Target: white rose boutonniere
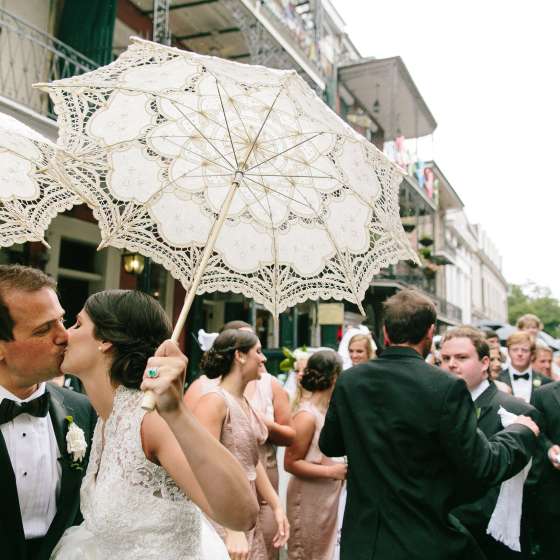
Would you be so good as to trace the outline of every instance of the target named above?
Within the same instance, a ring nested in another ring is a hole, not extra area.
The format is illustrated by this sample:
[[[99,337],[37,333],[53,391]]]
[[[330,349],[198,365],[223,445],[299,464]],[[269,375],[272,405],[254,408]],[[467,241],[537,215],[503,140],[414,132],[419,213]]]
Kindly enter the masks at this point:
[[[85,457],[87,448],[84,432],[74,421],[72,416],[67,416],[66,419],[68,423],[68,430],[66,435],[67,451],[71,458],[70,467],[77,470],[82,470],[82,463]]]
[[[536,378],[534,379],[533,380],[533,386],[537,388],[540,386],[541,386],[542,382],[541,379]]]

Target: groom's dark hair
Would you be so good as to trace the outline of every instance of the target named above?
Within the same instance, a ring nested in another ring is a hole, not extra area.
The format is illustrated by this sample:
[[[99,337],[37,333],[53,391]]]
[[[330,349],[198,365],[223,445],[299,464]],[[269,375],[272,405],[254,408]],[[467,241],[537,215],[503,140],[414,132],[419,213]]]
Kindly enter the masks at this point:
[[[435,306],[430,299],[414,289],[405,289],[394,295],[384,302],[384,324],[391,343],[396,344],[408,343],[417,344],[425,337],[429,328],[436,322],[437,314]]]
[[[16,290],[26,292],[34,292],[46,287],[56,291],[56,283],[54,279],[38,269],[20,265],[0,265],[0,340],[9,341],[13,340],[13,333],[14,321],[11,316],[9,308],[4,299],[8,292]]]

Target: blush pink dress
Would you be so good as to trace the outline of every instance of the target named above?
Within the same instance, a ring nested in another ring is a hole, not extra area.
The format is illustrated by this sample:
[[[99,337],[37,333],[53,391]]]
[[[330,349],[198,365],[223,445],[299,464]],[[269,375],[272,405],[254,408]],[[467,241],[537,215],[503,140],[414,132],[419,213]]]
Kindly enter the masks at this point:
[[[337,530],[338,504],[342,486],[342,481],[325,478],[300,478],[292,475],[288,484],[287,497],[287,515],[290,525],[290,537],[288,543],[288,560],[331,560],[335,549]],[[315,422],[315,431],[305,458],[306,461],[317,464],[334,464],[322,454],[318,446],[319,435],[324,423],[325,415],[321,412],[309,401],[303,401],[294,415],[305,413],[311,414]]]
[[[274,422],[273,388],[272,390],[273,376],[267,372],[263,372],[261,378],[256,381],[254,393],[249,400],[254,410],[258,413],[260,417]],[[273,511],[265,500],[260,501],[259,519],[263,532],[268,555],[268,560],[277,560],[279,556],[279,551],[274,547],[272,542],[277,530],[277,527]],[[259,458],[276,493],[278,493],[279,485],[279,475],[276,454],[276,446],[268,440],[259,446]]]
[[[215,386],[206,392],[219,394],[223,398],[227,408],[226,416],[223,423],[220,441],[238,460],[246,473],[252,489],[257,497],[256,484],[256,469],[259,459],[259,448],[266,440],[268,436],[268,430],[251,406],[249,402],[245,399],[249,412],[249,416],[236,399],[227,391],[219,386]],[[249,560],[268,560],[267,551],[259,517],[254,529],[245,533],[249,546]],[[221,526],[213,524],[219,534],[225,541],[225,531]]]

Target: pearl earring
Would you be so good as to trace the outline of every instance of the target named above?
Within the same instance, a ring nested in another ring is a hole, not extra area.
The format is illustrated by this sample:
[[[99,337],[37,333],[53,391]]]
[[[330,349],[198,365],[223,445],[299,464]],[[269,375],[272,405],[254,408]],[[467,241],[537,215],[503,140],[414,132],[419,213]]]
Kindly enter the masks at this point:
[[[98,346],[98,351],[103,351],[102,346]]]

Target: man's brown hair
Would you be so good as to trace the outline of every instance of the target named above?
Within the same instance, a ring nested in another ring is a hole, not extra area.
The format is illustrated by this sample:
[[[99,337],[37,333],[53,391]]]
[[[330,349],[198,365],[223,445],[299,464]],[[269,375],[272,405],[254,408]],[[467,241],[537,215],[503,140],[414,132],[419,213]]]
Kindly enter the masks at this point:
[[[518,344],[526,344],[530,345],[530,350],[533,355],[535,351],[536,345],[533,335],[532,337],[528,332],[523,331],[519,331],[510,335],[506,341],[506,345],[508,349],[512,346]]]
[[[413,289],[405,289],[395,294],[384,302],[384,324],[391,343],[396,344],[408,343],[417,344],[423,339],[431,325],[435,324],[437,316],[436,308],[430,299]]]
[[[533,325],[537,327],[539,330],[543,330],[543,324],[539,317],[533,314],[526,314],[522,316],[517,320],[516,326],[519,330],[523,330]]]
[[[14,322],[4,298],[7,293],[14,290],[18,290],[26,292],[35,292],[45,287],[50,288],[56,291],[56,283],[53,278],[38,269],[33,268],[20,265],[0,265],[0,340],[10,341],[13,340],[13,332]]]
[[[459,338],[466,338],[471,341],[477,353],[480,361],[485,357],[490,357],[490,349],[484,333],[474,327],[467,325],[463,325],[447,331],[443,337],[442,344],[449,340]]]

